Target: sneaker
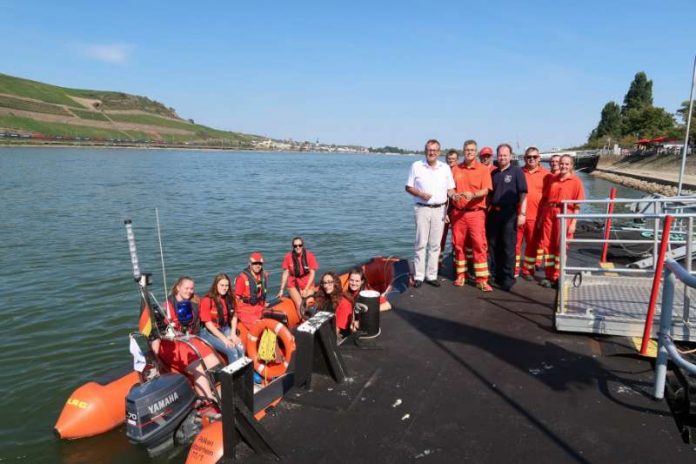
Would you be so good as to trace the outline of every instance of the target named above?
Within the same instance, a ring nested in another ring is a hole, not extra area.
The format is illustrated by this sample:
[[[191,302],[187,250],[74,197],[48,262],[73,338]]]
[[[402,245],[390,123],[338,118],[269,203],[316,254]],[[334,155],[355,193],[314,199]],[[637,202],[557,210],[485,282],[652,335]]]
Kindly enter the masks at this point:
[[[437,278],[435,279],[426,279],[425,282],[426,283],[434,287],[440,287],[441,285],[438,279]]]
[[[475,286],[483,292],[492,292],[493,290],[493,288],[486,282],[480,282],[476,284],[477,285]]]
[[[415,280],[413,286],[415,288],[420,288],[423,282],[422,280]]]
[[[462,287],[465,285],[466,281],[466,276],[464,275],[459,275],[453,283],[454,286]]]

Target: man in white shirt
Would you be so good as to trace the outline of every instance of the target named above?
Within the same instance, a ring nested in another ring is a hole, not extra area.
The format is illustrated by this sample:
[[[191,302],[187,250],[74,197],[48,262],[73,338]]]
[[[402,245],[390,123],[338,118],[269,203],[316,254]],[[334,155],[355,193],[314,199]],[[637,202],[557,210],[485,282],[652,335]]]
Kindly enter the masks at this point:
[[[443,232],[447,201],[454,193],[455,184],[449,166],[439,160],[440,152],[440,143],[434,139],[430,139],[425,146],[425,160],[419,160],[412,164],[405,190],[414,197],[414,211],[416,226],[415,256],[414,260],[415,276],[414,287],[420,287],[423,281],[436,287],[440,286],[437,276],[438,270],[438,260],[440,252],[440,240]]]

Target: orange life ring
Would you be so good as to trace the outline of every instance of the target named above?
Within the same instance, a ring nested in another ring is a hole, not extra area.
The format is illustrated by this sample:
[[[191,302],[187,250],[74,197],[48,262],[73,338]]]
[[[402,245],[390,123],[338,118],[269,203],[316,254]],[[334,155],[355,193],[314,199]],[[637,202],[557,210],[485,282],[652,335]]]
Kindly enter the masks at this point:
[[[248,333],[246,346],[247,352],[247,356],[253,360],[255,371],[265,378],[271,378],[280,376],[286,372],[290,361],[296,348],[294,337],[290,332],[287,327],[280,322],[273,319],[260,319]],[[266,329],[273,331],[281,341],[283,358],[283,362],[271,363],[265,363],[258,358],[258,345],[261,335]]]

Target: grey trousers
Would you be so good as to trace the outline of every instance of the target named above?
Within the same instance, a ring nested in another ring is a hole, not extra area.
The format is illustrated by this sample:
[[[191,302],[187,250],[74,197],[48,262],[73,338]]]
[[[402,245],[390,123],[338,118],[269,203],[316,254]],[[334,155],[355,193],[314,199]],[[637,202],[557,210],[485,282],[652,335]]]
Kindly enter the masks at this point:
[[[440,251],[440,243],[444,227],[445,205],[436,208],[414,205],[414,212],[416,227],[415,255],[414,262],[415,280],[433,280],[437,279],[438,269],[438,262]]]

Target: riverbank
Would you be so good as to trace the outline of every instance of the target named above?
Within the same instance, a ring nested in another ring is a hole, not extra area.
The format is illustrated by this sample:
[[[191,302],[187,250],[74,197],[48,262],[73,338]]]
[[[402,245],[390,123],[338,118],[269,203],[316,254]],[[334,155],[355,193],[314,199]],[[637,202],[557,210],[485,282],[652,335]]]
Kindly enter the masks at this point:
[[[591,175],[622,185],[649,193],[657,193],[669,196],[676,196],[681,164],[681,157],[669,154],[644,156],[640,155],[624,156],[602,156],[595,171]],[[696,159],[692,155],[687,160],[683,182],[683,194],[696,194]]]

